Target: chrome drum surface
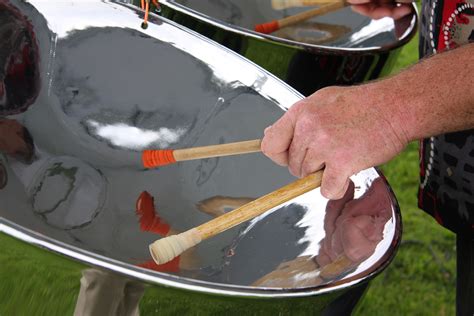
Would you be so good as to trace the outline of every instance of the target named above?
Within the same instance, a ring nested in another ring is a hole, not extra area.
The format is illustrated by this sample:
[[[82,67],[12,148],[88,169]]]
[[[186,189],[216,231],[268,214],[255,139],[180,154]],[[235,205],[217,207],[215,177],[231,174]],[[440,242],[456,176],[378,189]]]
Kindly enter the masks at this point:
[[[189,229],[292,181],[290,174],[260,154],[185,162],[152,170],[143,169],[140,154],[144,148],[176,148],[223,143],[261,137],[263,129],[281,116],[301,95],[272,75],[234,53],[172,22],[153,15],[146,31],[140,27],[143,13],[132,6],[112,1],[13,1],[0,1],[0,14],[9,18],[9,23],[0,22],[0,35],[11,40],[0,52],[1,81],[0,134],[0,235],[1,255],[0,314],[23,313],[57,314],[94,312],[100,314],[108,307],[131,313],[140,305],[142,311],[171,313],[200,311],[214,313],[233,311],[257,313],[321,312],[351,290],[362,286],[390,263],[400,239],[401,223],[397,203],[387,183],[374,168],[352,176],[353,185],[344,200],[329,202],[314,190],[207,241],[184,254],[170,265],[155,266],[148,252],[148,244],[165,235]],[[16,82],[29,82],[28,91],[18,91]]]

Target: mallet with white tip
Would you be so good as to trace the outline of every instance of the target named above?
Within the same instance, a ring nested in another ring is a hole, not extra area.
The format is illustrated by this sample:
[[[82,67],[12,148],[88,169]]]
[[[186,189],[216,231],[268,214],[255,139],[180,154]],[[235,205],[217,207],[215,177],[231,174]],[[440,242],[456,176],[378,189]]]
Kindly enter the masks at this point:
[[[150,245],[150,250],[152,257],[157,264],[162,264],[167,262],[180,255],[180,254],[204,240],[214,236],[237,225],[256,217],[257,216],[294,198],[312,190],[320,186],[323,172],[322,170],[297,180],[270,193],[244,205],[232,211],[199,226],[179,234],[166,237],[156,241]]]

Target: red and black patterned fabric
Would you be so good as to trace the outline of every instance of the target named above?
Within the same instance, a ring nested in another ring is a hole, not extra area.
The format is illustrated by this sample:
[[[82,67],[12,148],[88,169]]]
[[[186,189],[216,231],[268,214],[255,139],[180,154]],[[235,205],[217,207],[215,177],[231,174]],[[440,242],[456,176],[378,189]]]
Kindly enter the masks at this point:
[[[431,215],[442,225],[455,232],[474,233],[474,130],[465,131],[436,136],[421,141],[420,152],[420,173],[419,206]],[[421,17],[420,42],[420,54],[421,58],[463,45],[474,41],[474,0],[428,0],[423,2]],[[452,82],[453,85],[462,85],[462,82]],[[444,80],[441,72],[438,80]]]

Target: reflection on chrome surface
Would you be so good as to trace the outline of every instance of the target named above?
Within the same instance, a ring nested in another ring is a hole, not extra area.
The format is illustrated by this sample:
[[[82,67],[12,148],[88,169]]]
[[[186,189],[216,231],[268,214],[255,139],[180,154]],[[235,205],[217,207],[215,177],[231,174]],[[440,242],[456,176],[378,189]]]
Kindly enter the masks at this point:
[[[130,296],[118,305],[133,312],[144,290],[143,283],[190,291],[198,295],[223,295],[241,297],[305,297],[348,288],[368,279],[385,267],[393,256],[400,237],[399,209],[389,187],[375,169],[368,169],[352,177],[353,185],[342,201],[326,201],[316,189],[199,245],[166,265],[156,266],[148,253],[148,245],[157,238],[183,231],[244,204],[293,180],[286,170],[275,165],[260,154],[191,161],[147,171],[141,165],[140,150],[146,148],[185,147],[259,138],[264,128],[280,117],[285,109],[302,97],[296,92],[248,61],[178,26],[154,16],[147,31],[140,28],[142,13],[133,7],[110,1],[71,1],[58,3],[36,0],[26,2],[13,0],[0,3],[0,15],[7,16],[11,24],[0,22],[0,36],[19,24],[25,32],[18,36],[18,43],[37,50],[38,59],[16,58],[20,52],[16,46],[0,46],[0,69],[13,57],[22,71],[9,74],[33,85],[28,93],[17,96],[17,86],[0,75],[4,95],[16,103],[3,103],[0,127],[0,231],[50,252],[59,253],[90,266],[82,270],[81,287],[76,309],[84,311],[89,295],[112,295],[120,289],[129,289]]]
[[[274,2],[270,1],[236,0],[162,0],[162,4],[174,11],[180,11],[189,15],[201,16],[198,18],[207,19],[220,25],[222,29],[231,28],[235,31],[239,30],[249,36],[257,35],[276,40],[282,40],[294,44],[308,46],[315,45],[321,47],[336,49],[364,49],[385,48],[397,45],[398,41],[409,35],[412,25],[403,21],[395,21],[391,18],[385,18],[378,20],[374,20],[354,12],[348,7],[344,8],[319,16],[313,17],[306,21],[289,26],[268,35],[258,33],[254,31],[256,25],[288,17],[318,7],[309,5],[289,5],[285,8],[275,7]],[[407,17],[414,22],[414,16]]]
[[[417,30],[417,22],[416,5],[412,4],[413,12],[397,20],[389,18],[374,20],[351,11],[349,7],[312,18],[304,22],[285,27],[271,34],[264,34],[253,31],[256,25],[296,14],[315,7],[291,5],[284,8],[278,7],[274,8],[275,1],[223,0],[160,0],[160,14],[165,17],[191,29],[223,45],[249,59],[275,75],[303,94],[307,96],[324,87],[335,85],[351,85],[378,78],[389,73],[393,64],[391,60],[397,56],[401,47],[415,35]],[[138,0],[127,0],[136,4]]]
[[[28,198],[31,203],[33,211],[51,225],[59,228],[66,229],[79,228],[88,224],[97,216],[102,208],[106,195],[106,182],[99,171],[84,163],[80,160],[70,157],[55,157],[42,162],[39,161],[35,164],[42,164],[36,174],[32,181],[26,184]]]

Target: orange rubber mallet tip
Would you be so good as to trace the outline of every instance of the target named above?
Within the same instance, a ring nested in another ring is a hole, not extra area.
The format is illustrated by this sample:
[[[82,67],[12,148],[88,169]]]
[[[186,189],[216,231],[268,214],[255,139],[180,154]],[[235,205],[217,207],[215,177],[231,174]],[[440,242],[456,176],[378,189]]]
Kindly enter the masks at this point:
[[[256,25],[255,27],[255,31],[265,34],[269,34],[274,32],[278,30],[280,28],[279,25],[278,21],[275,20],[270,22]]]
[[[144,150],[142,153],[142,158],[143,166],[146,168],[153,168],[170,164],[177,162],[173,154],[173,150]]]

